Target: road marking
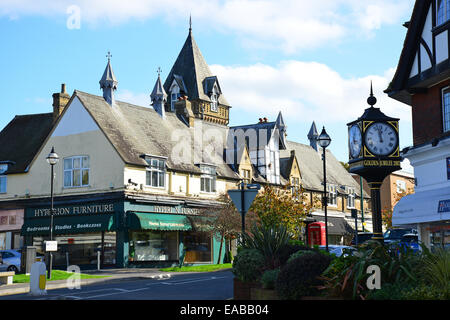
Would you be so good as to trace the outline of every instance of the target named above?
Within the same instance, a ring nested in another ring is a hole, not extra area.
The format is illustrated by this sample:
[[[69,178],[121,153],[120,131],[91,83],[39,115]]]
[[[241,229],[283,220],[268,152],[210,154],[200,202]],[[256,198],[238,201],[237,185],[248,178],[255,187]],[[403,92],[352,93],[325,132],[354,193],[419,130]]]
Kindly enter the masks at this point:
[[[171,285],[175,285],[191,283],[197,282],[214,280],[222,278],[228,278],[226,277],[209,277],[211,278],[201,279],[189,279],[177,281],[167,282],[161,282],[162,284]]]

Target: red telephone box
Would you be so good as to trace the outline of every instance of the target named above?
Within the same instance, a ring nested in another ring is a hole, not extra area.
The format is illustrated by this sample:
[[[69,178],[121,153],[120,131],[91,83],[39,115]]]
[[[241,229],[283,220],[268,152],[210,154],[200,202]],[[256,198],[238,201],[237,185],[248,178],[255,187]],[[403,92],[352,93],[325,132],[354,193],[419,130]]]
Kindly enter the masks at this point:
[[[315,223],[310,223],[308,226],[308,242],[309,246],[318,245],[326,245],[326,238],[325,223],[323,222],[313,222]]]

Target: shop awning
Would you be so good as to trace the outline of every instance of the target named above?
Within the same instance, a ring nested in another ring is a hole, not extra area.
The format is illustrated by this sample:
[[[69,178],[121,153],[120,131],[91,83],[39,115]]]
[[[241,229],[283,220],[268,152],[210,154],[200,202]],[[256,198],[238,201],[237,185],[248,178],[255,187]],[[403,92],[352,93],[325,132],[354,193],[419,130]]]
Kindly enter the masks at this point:
[[[344,217],[339,217],[327,216],[328,230],[328,234],[337,235],[342,235],[346,234],[353,233],[355,232],[353,228],[348,224]],[[325,216],[321,216],[313,215],[313,218],[317,221],[321,222],[325,222]]]
[[[398,202],[394,208],[392,222],[393,226],[407,225],[427,222],[431,222],[450,219],[450,192],[448,188],[439,189],[419,192],[405,196]]]
[[[94,232],[109,231],[116,230],[116,226],[114,216],[113,214],[98,214],[96,215],[75,216],[59,217],[54,217],[53,226],[54,226],[53,233],[56,234],[70,234]],[[44,218],[38,218],[26,219],[22,227],[21,235],[50,235],[50,217],[46,217]]]
[[[149,230],[184,231],[191,230],[192,226],[189,220],[185,215],[169,214],[150,213],[136,212],[127,212],[128,228],[132,230],[136,230],[145,229]]]

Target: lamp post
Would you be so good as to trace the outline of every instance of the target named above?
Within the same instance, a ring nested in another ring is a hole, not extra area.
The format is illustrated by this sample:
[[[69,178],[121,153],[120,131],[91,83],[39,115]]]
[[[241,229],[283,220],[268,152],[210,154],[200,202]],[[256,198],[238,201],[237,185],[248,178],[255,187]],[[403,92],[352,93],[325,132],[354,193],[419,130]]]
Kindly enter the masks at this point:
[[[56,165],[57,164],[59,160],[59,156],[55,153],[54,148],[53,146],[51,150],[51,151],[47,157],[46,159],[49,164],[50,164],[51,168],[51,200],[50,221],[50,241],[54,240],[53,239],[53,221],[54,211],[53,196],[53,192],[54,170],[54,165]],[[53,256],[51,251],[50,253],[49,270],[48,275],[48,279],[51,279],[52,263]]]
[[[322,158],[323,162],[323,171],[324,177],[323,181],[324,187],[324,192],[323,199],[325,218],[325,226],[326,246],[326,250],[328,253],[328,234],[327,213],[327,196],[326,175],[326,153],[325,149],[328,147],[331,142],[331,138],[330,137],[325,130],[324,126],[323,129],[317,140],[318,140],[319,145],[321,146],[323,150],[323,154]]]

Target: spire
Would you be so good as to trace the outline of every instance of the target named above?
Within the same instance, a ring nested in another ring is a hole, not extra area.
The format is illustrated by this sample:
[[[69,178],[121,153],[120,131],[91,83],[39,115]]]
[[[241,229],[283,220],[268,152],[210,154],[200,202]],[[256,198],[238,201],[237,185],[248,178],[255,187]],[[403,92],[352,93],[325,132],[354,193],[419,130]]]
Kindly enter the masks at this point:
[[[156,112],[163,118],[165,118],[165,113],[164,104],[166,103],[167,99],[167,95],[162,85],[160,77],[161,70],[159,66],[158,68],[158,77],[152,92],[150,96],[151,97],[152,105]]]
[[[370,91],[370,95],[367,100],[367,103],[372,107],[376,104],[377,100],[375,96],[374,98],[373,91],[372,82],[371,80]]]
[[[115,102],[114,95],[114,91],[115,89],[116,91],[118,82],[115,76],[111,66],[110,59],[112,56],[108,50],[108,54],[105,56],[108,58],[108,62],[103,75],[100,81],[99,80],[100,86],[100,87],[103,91],[103,96],[106,101],[106,102],[112,106]]]
[[[307,136],[310,141],[310,146],[316,150],[316,151],[318,150],[317,143],[317,139],[319,135],[316,128],[315,122],[313,121],[312,125],[309,132]]]
[[[189,22],[189,33],[193,32],[192,31],[192,22],[191,15],[190,13]]]

